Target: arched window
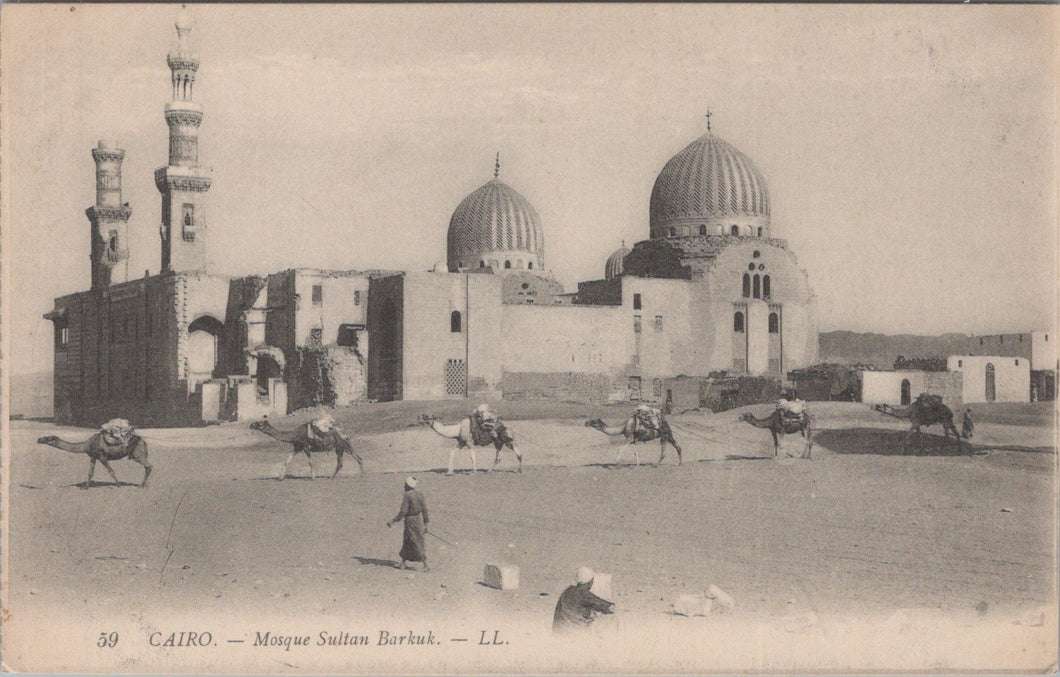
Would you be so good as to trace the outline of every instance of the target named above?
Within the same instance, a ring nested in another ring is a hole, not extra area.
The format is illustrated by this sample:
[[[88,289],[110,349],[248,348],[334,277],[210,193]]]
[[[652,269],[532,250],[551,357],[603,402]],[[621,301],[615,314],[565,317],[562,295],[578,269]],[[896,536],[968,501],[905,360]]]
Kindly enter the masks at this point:
[[[763,234],[764,228],[760,226],[757,230],[757,234],[760,238]]]
[[[992,402],[996,400],[995,373],[995,368],[992,363],[988,363],[985,368],[985,401]]]
[[[764,275],[763,280],[763,298],[768,299],[771,297],[771,292],[770,275]]]
[[[451,314],[451,333],[458,333],[462,331],[462,322],[461,313],[458,311],[453,311]]]
[[[770,313],[768,317],[768,333],[775,334],[779,333],[779,317],[777,313]]]
[[[699,235],[707,235],[707,228],[705,225],[701,225],[699,229]]]
[[[908,379],[902,379],[901,386],[900,401],[903,406],[909,405],[911,401],[911,386]]]
[[[744,333],[744,316],[742,312],[734,312],[733,327],[733,331],[737,333]]]
[[[676,234],[676,228],[672,227],[671,226],[668,230],[669,237],[670,236],[675,236]]]
[[[753,278],[753,298],[761,298],[761,282],[759,274],[755,274]]]
[[[731,235],[735,236],[740,234],[739,233],[739,229],[737,225],[732,225],[730,231]]]
[[[482,260],[480,260],[479,265],[480,268],[484,268],[485,266],[485,262]]]
[[[528,263],[528,269],[531,270],[533,269],[533,262],[531,261],[529,262]]]
[[[510,260],[506,260],[504,266],[505,269],[510,269],[511,267],[511,262]]]
[[[749,298],[751,294],[751,279],[749,273],[744,273],[743,278],[742,294],[744,298]]]

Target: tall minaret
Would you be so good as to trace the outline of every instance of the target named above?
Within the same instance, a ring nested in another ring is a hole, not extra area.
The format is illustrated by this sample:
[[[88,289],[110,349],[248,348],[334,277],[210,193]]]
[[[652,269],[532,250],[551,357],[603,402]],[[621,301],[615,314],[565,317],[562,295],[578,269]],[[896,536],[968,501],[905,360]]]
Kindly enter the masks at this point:
[[[91,240],[91,289],[101,289],[110,286],[113,280],[113,268],[128,258],[128,242],[127,223],[132,210],[122,202],[121,171],[125,151],[112,142],[100,140],[92,153],[96,166],[96,204],[85,210],[92,227]]]
[[[162,196],[162,208],[160,232],[162,240],[162,271],[200,271],[205,269],[205,246],[206,222],[204,206],[206,193],[211,183],[208,170],[198,165],[198,129],[202,120],[202,107],[192,100],[194,83],[199,64],[198,56],[190,49],[189,40],[192,24],[188,14],[183,7],[175,23],[178,36],[178,46],[167,55],[167,62],[172,74],[173,99],[165,105],[165,119],[169,129],[169,164],[156,170],[155,183]]]

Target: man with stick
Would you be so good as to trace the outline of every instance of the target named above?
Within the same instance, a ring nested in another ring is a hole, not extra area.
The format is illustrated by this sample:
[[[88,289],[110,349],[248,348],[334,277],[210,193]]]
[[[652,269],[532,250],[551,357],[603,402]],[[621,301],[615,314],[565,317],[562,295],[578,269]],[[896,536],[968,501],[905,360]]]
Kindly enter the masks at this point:
[[[410,476],[405,479],[405,491],[399,512],[394,518],[386,523],[388,528],[397,521],[404,520],[404,536],[403,543],[400,553],[401,562],[400,569],[409,569],[407,562],[423,562],[423,572],[429,571],[426,554],[425,537],[429,520],[428,510],[425,498],[422,493],[416,490],[417,482],[416,477]]]

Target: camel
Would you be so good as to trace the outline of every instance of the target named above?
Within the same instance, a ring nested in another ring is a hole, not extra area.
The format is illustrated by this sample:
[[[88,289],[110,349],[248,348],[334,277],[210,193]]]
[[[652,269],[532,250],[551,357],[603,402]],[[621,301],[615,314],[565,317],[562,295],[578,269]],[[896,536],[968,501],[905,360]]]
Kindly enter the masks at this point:
[[[139,486],[145,487],[153,466],[148,461],[148,451],[146,442],[137,434],[130,434],[123,445],[110,446],[106,443],[101,432],[97,432],[83,442],[67,442],[53,435],[40,437],[36,443],[54,447],[71,453],[88,454],[90,461],[88,479],[82,488],[90,488],[95,467],[97,461],[101,462],[116,484],[121,485],[108,461],[128,458],[142,465],[145,471],[143,480]]]
[[[308,434],[307,425],[302,425],[291,431],[281,431],[274,428],[266,418],[260,421],[255,421],[250,424],[250,428],[261,432],[279,441],[293,445],[293,449],[286,459],[280,474],[277,479],[282,482],[287,474],[288,465],[297,454],[304,453],[309,461],[310,469],[310,480],[315,479],[315,472],[312,457],[312,452],[335,452],[337,459],[335,470],[329,479],[333,479],[343,466],[343,454],[350,454],[358,464],[360,469],[360,475],[364,474],[363,459],[353,451],[348,439],[336,430],[332,429],[325,439],[319,440],[311,439]]]
[[[636,444],[659,439],[660,443],[660,454],[659,461],[653,465],[658,466],[663,460],[667,443],[673,446],[677,453],[679,467],[682,463],[682,451],[675,439],[669,425],[665,419],[660,419],[658,430],[644,425],[637,425],[635,415],[630,415],[622,425],[609,426],[599,418],[586,421],[585,426],[595,429],[609,436],[616,436],[621,435],[625,437],[625,442],[618,451],[615,464],[619,465],[623,452],[627,447],[631,447],[635,457],[636,464],[639,468],[639,455]]]
[[[452,475],[455,455],[459,449],[467,448],[470,455],[472,466],[472,474],[477,473],[477,465],[475,451],[475,444],[471,430],[471,417],[466,417],[453,424],[442,424],[433,415],[423,414],[420,422],[427,425],[435,432],[444,437],[457,440],[458,445],[451,451],[446,475]],[[498,436],[479,446],[495,445],[495,459],[493,465],[487,473],[491,473],[496,467],[499,461],[501,449],[506,446],[514,452],[518,461],[518,473],[522,473],[522,455],[514,445],[514,439],[506,427],[500,425],[497,429]]]
[[[911,427],[903,442],[903,447],[908,448],[909,439],[915,432],[918,436],[918,440],[922,445],[922,441],[920,427],[937,424],[942,424],[945,438],[952,432],[957,444],[958,452],[961,451],[960,435],[954,424],[952,410],[940,402],[932,406],[920,397],[907,407],[903,408],[895,408],[887,404],[876,404],[873,409],[882,413],[899,418],[907,419],[911,422]]]
[[[770,430],[774,444],[774,459],[778,456],[779,448],[785,434],[800,433],[806,440],[806,447],[801,459],[812,459],[812,439],[811,420],[809,414],[804,412],[799,418],[785,417],[780,409],[775,409],[770,415],[763,418],[757,418],[750,412],[746,412],[739,418],[757,428],[764,428]]]

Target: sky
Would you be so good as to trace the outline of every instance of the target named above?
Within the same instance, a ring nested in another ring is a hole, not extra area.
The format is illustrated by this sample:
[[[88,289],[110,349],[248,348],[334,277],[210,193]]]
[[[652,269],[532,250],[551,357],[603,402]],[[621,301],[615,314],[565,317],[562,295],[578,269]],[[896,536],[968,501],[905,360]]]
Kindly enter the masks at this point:
[[[1056,6],[700,5],[191,5],[191,43],[201,58],[194,99],[204,107],[198,155],[214,178],[206,200],[208,270],[225,275],[265,274],[292,267],[425,270],[444,260],[448,218],[465,196],[492,178],[495,153],[501,153],[500,179],[524,195],[541,214],[547,268],[571,291],[579,280],[602,278],[605,259],[620,246],[648,238],[650,189],[667,160],[705,132],[708,109],[713,131],[754,160],[770,190],[773,234],[787,240],[817,294],[820,329],[922,334],[1015,332],[1054,328],[1057,308],[1057,51],[1060,11]],[[131,203],[129,277],[160,271],[160,201],[152,172],[167,162],[168,134],[162,110],[171,93],[166,54],[176,43],[177,5],[3,5],[0,17],[0,208],[8,366],[15,374],[51,369],[52,326],[41,317],[57,297],[89,288],[89,223],[83,211],[96,201],[92,147],[107,138],[124,148],[123,199]]]

